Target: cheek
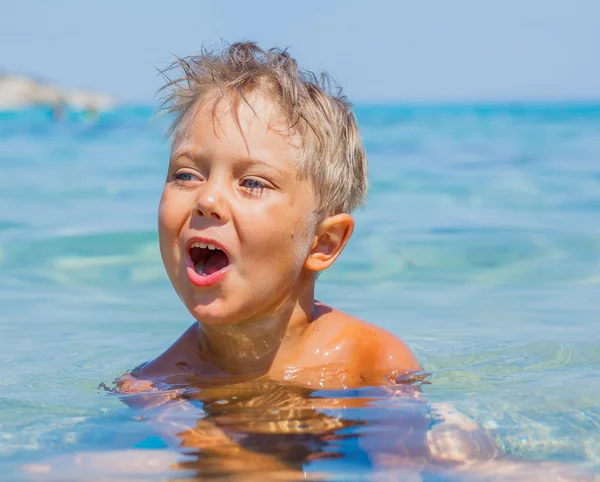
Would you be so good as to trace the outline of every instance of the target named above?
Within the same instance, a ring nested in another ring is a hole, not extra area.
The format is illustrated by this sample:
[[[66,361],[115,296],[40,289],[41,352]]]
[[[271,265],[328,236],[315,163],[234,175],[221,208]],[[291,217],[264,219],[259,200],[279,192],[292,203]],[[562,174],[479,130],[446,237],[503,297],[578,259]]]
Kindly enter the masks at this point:
[[[179,210],[175,209],[178,203],[169,193],[163,192],[159,206],[158,215],[158,228],[160,249],[163,256],[172,256],[173,246],[177,239],[178,232],[182,222],[182,214]]]
[[[185,220],[187,212],[182,207],[187,205],[187,199],[174,193],[164,190],[159,205],[158,215],[159,229],[166,232],[177,230]]]
[[[292,235],[291,244],[294,251],[294,256],[298,264],[297,268],[300,269],[303,267],[307,257],[311,250],[315,231],[315,227],[312,218],[305,218],[300,219],[296,225],[296,228]]]
[[[285,265],[295,271],[300,270],[310,249],[312,239],[311,232],[312,225],[305,215],[299,215],[291,207],[284,209],[278,207],[269,211],[259,224],[255,218],[251,230],[245,231],[251,233],[247,238],[248,245],[256,255],[255,260],[261,260],[262,267],[266,268],[275,265],[280,268]]]
[[[158,217],[158,226],[159,240],[162,250],[164,242],[165,242],[169,235],[169,220],[168,205],[165,201],[165,196],[164,193],[159,204]]]

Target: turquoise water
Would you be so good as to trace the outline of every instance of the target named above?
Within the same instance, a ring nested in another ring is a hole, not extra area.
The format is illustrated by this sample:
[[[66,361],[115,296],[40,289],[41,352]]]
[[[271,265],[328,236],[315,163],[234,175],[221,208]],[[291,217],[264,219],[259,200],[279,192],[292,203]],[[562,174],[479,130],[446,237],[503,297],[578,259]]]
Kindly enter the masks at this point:
[[[407,341],[431,376],[421,390],[428,404],[449,404],[491,432],[495,440],[512,459],[564,462],[600,473],[600,113],[600,105],[486,105],[398,107],[389,106],[359,107],[357,112],[369,157],[371,186],[368,206],[356,214],[357,230],[341,259],[319,279],[318,298],[390,330]],[[132,449],[167,452],[167,445],[132,409],[97,387],[161,352],[192,322],[171,288],[162,267],[157,244],[156,213],[168,156],[164,119],[150,122],[151,108],[139,107],[107,112],[94,122],[74,115],[55,123],[44,109],[0,114],[0,433],[0,479],[17,480],[21,466],[83,452],[106,453]],[[341,443],[335,465],[303,464],[338,475],[363,466],[363,475],[374,469],[358,462],[360,451]],[[355,397],[388,401],[386,397],[360,392]],[[378,417],[365,408],[364,421]]]

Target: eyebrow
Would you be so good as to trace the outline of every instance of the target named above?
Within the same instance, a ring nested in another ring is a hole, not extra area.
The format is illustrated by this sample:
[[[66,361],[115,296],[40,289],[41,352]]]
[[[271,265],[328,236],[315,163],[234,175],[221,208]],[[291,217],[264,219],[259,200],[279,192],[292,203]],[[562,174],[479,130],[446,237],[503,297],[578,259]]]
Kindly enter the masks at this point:
[[[169,159],[171,163],[176,159],[183,157],[188,158],[194,162],[199,162],[205,160],[206,156],[200,151],[194,150],[187,148],[179,149],[172,153]]]
[[[195,149],[184,148],[180,151],[175,151],[170,158],[170,163],[174,162],[177,158],[185,157],[196,163],[199,163],[206,160],[209,157],[204,153]],[[242,158],[237,160],[253,166],[262,166],[275,171],[282,176],[286,176],[289,175],[278,167],[256,158]]]
[[[263,166],[273,170],[277,172],[281,175],[284,176],[289,175],[278,167],[272,165],[259,159],[249,158],[243,158],[242,161],[253,166]]]

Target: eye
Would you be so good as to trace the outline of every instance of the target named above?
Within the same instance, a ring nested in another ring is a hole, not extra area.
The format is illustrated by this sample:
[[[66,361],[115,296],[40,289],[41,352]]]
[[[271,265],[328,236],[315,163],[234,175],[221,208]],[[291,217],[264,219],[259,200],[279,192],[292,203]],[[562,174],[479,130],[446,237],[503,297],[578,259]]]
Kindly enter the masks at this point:
[[[267,188],[266,184],[256,179],[252,178],[247,178],[249,179],[244,179],[241,184],[241,186],[251,192],[261,192],[266,188]]]
[[[172,175],[172,180],[176,182],[177,183],[185,183],[198,180],[201,180],[197,175],[189,171],[179,171]]]
[[[176,179],[182,181],[190,181],[193,179],[193,175],[190,173],[184,172],[182,173],[177,173],[176,175]]]

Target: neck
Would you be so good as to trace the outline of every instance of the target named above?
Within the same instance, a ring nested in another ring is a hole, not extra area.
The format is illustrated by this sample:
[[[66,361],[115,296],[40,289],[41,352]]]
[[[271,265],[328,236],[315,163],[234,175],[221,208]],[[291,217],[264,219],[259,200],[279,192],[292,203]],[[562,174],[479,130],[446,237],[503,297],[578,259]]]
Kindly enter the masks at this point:
[[[313,319],[313,308],[314,304],[313,289],[309,292],[289,300],[285,305],[274,313],[229,326],[212,326],[198,323],[198,335],[199,347],[205,359],[230,375],[259,375],[267,373],[276,359],[283,361],[292,353],[299,339],[304,333]]]

